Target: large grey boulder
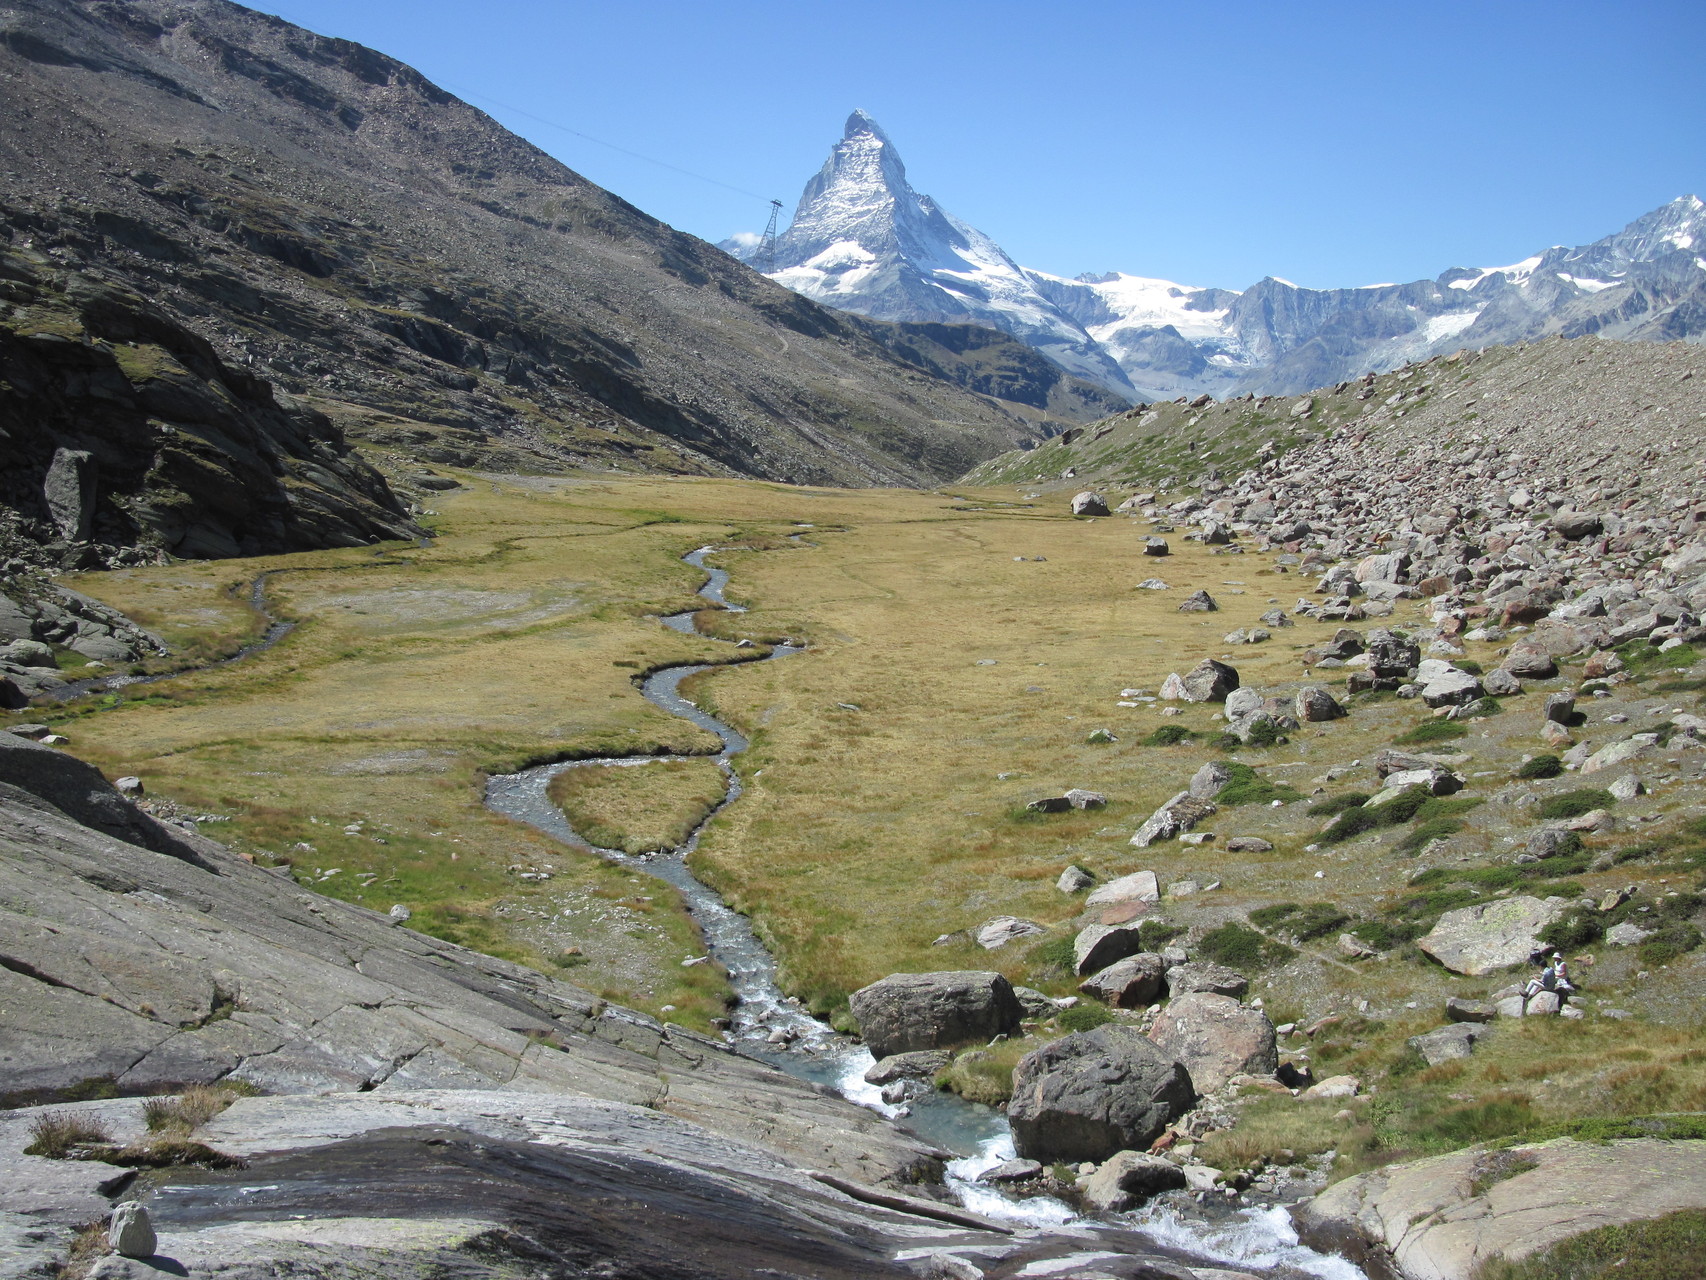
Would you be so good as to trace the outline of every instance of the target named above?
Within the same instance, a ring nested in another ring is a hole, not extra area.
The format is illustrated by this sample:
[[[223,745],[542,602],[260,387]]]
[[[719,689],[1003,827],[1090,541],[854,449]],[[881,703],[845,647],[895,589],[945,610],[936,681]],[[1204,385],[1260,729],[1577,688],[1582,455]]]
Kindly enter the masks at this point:
[[[1200,1094],[1216,1093],[1236,1074],[1271,1075],[1279,1068],[1275,1029],[1263,1011],[1246,1007],[1233,997],[1206,993],[1193,993],[1173,998],[1157,1019],[1148,1035],[1164,1054],[1181,1062],[1189,1074],[1193,1088]]]
[[[1357,1175],[1333,1185],[1299,1207],[1293,1217],[1305,1244],[1348,1255],[1371,1275],[1400,1276],[1407,1280],[1465,1280],[1494,1258],[1521,1259],[1585,1231],[1657,1218],[1681,1210],[1706,1208],[1706,1141],[1633,1139],[1586,1143],[1565,1138],[1497,1150],[1475,1147]]]
[[[978,945],[987,950],[998,949],[1018,939],[1039,936],[1047,931],[1042,926],[1033,921],[1010,916],[998,916],[976,927],[973,936]]]
[[[1139,924],[1134,923],[1118,925],[1093,924],[1083,929],[1074,939],[1074,971],[1079,977],[1098,972],[1118,961],[1143,951]]]
[[[1485,693],[1480,681],[1476,676],[1439,659],[1425,659],[1419,665],[1418,677],[1422,685],[1420,697],[1428,707],[1463,705],[1478,700]]]
[[[1545,901],[1529,896],[1517,896],[1477,904],[1444,913],[1431,931],[1416,944],[1448,969],[1469,976],[1479,976],[1513,965],[1525,963],[1542,947],[1536,935],[1559,916],[1568,904],[1559,898]]]
[[[90,452],[61,447],[56,450],[43,482],[43,497],[55,526],[66,541],[79,542],[89,539],[97,491],[98,466]]]
[[[1109,881],[1092,891],[1085,900],[1086,907],[1106,906],[1131,901],[1154,903],[1161,897],[1158,879],[1152,870],[1142,870]]]
[[[1103,495],[1092,491],[1084,491],[1075,495],[1071,502],[1071,509],[1074,515],[1102,517],[1110,515],[1110,510]]]
[[[1222,787],[1232,779],[1233,772],[1229,765],[1221,761],[1209,761],[1200,766],[1191,778],[1188,787],[1188,795],[1192,798],[1202,800],[1212,800]]]
[[[906,1052],[953,1047],[974,1041],[983,1041],[1018,1028],[1023,1012],[1007,978],[993,971],[950,971],[915,974],[893,974],[851,994],[849,1007],[872,1054],[879,1058]]]
[[[1532,641],[1524,640],[1511,645],[1501,666],[1512,674],[1524,679],[1547,679],[1557,675],[1558,669],[1553,656],[1545,646]]]
[[[1030,1052],[1016,1067],[1008,1114],[1018,1155],[1046,1162],[1104,1161],[1119,1151],[1146,1149],[1172,1121],[1195,1104],[1195,1094],[1185,1068],[1135,1029],[1111,1023],[1087,1032],[1070,1034]]]
[[[1152,814],[1133,835],[1130,844],[1141,849],[1158,841],[1171,839],[1183,832],[1191,830],[1199,822],[1217,812],[1219,808],[1212,801],[1195,797],[1187,790],[1176,794]]]
[[[1324,722],[1344,717],[1347,713],[1326,688],[1319,686],[1306,686],[1298,690],[1295,696],[1295,718],[1301,722]]]
[[[1402,678],[1419,665],[1421,658],[1420,646],[1414,641],[1400,637],[1385,627],[1368,631],[1367,637],[1368,669],[1372,675],[1383,678]]]
[[[1487,1028],[1482,1021],[1455,1021],[1447,1025],[1426,1033],[1408,1038],[1407,1044],[1418,1052],[1429,1066],[1436,1066],[1451,1060],[1470,1057],[1475,1044],[1486,1034]]]

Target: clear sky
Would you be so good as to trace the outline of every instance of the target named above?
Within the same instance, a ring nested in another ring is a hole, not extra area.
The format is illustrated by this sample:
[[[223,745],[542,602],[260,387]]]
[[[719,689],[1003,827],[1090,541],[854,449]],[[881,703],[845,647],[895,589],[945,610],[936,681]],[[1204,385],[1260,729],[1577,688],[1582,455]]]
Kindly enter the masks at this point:
[[[601,185],[679,228],[712,240],[761,227],[771,195],[791,209],[855,106],[870,111],[901,151],[914,186],[995,239],[1024,265],[1061,274],[1113,270],[1239,289],[1270,273],[1315,288],[1428,278],[1448,267],[1509,264],[1553,243],[1582,244],[1681,194],[1706,192],[1706,0],[1220,0],[625,0],[261,0],[259,7],[323,33],[355,39],[406,61]],[[728,184],[700,181],[603,143]]]

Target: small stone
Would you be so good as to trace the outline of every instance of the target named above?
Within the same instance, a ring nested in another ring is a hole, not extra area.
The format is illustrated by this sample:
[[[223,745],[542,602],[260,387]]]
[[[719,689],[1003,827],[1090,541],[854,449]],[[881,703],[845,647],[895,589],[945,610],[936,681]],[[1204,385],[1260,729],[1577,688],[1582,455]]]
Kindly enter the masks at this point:
[[[1640,778],[1632,774],[1627,774],[1612,783],[1605,789],[1618,801],[1625,802],[1633,800],[1646,793],[1646,788]]]
[[[1242,836],[1232,838],[1225,842],[1224,848],[1229,852],[1252,853],[1264,853],[1273,851],[1274,845],[1263,838],[1251,836]]]
[[[1203,612],[1218,611],[1218,605],[1205,589],[1200,589],[1185,600],[1177,609],[1181,612]]]
[[[155,1255],[158,1240],[146,1208],[137,1202],[127,1202],[114,1209],[108,1233],[108,1242],[113,1251],[123,1257],[136,1258],[147,1258]]]
[[[1056,883],[1057,890],[1066,894],[1074,894],[1082,891],[1094,883],[1094,877],[1086,870],[1076,865],[1070,865],[1063,870]]]
[[[145,794],[144,785],[141,779],[135,776],[126,776],[117,779],[114,784],[116,790],[123,796],[133,799],[140,798]]]
[[[389,918],[398,923],[403,923],[412,918],[412,910],[404,904],[393,904],[388,913]]]

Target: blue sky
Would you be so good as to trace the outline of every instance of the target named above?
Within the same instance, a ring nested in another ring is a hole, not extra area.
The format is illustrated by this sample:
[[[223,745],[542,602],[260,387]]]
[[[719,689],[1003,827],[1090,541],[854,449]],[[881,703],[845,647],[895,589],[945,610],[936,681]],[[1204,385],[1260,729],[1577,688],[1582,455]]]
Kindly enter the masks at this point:
[[[679,228],[712,240],[761,227],[770,195],[792,206],[855,106],[871,111],[897,145],[915,187],[996,239],[1023,265],[1064,274],[1108,269],[1239,289],[1270,273],[1316,288],[1430,277],[1449,266],[1510,263],[1550,244],[1592,241],[1677,195],[1706,192],[1706,5],[1699,0],[1254,2],[859,0],[641,0],[594,4],[573,0],[292,0],[258,5],[311,29],[363,42],[408,62],[601,185]],[[554,127],[546,121],[725,184],[704,182]]]

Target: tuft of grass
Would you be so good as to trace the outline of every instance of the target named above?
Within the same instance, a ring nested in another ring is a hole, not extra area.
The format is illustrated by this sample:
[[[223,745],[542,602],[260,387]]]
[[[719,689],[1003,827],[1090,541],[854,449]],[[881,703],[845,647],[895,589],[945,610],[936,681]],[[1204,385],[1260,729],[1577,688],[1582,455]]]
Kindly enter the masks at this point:
[[[1286,959],[1295,953],[1289,948],[1266,937],[1258,931],[1234,922],[1229,922],[1207,932],[1196,945],[1197,953],[1215,962],[1251,975]]]
[[[1396,745],[1420,745],[1447,741],[1461,738],[1467,735],[1467,729],[1459,722],[1443,720],[1429,720],[1394,739]]]
[[[954,1092],[968,1100],[994,1106],[1004,1103],[1011,1097],[1013,1072],[1021,1058],[1044,1043],[1036,1037],[1014,1037],[982,1049],[972,1050],[959,1054],[935,1077],[938,1088]]]
[[[1215,794],[1215,802],[1222,807],[1233,807],[1255,803],[1268,804],[1275,800],[1289,803],[1303,798],[1302,794],[1288,785],[1275,783],[1263,778],[1252,767],[1232,761],[1227,766],[1231,773],[1230,777]]]
[[[1320,800],[1311,805],[1308,811],[1311,816],[1318,817],[1334,816],[1343,812],[1363,806],[1371,797],[1369,793],[1350,792]]]
[[[1395,847],[1395,851],[1404,854],[1417,854],[1433,841],[1446,838],[1464,829],[1464,822],[1450,818],[1436,818],[1419,824],[1403,837]]]
[[[1706,1210],[1689,1209],[1652,1219],[1602,1227],[1571,1237],[1519,1260],[1491,1257],[1476,1267],[1472,1280],[1695,1280],[1700,1275],[1701,1257],[1706,1248]]]
[[[1250,922],[1262,931],[1282,932],[1300,942],[1307,942],[1337,931],[1352,920],[1351,915],[1334,904],[1327,902],[1317,902],[1304,905],[1289,903],[1275,904],[1252,911],[1249,915]]]
[[[1333,1149],[1365,1145],[1373,1134],[1357,1120],[1347,1123],[1332,1119],[1347,1104],[1342,1100],[1263,1097],[1241,1106],[1237,1126],[1211,1133],[1199,1147],[1199,1153],[1210,1166],[1230,1170],[1252,1168],[1271,1163],[1288,1163]]]
[[[1580,788],[1553,796],[1542,802],[1536,810],[1537,816],[1544,820],[1559,820],[1577,817],[1596,809],[1611,808],[1617,801],[1607,790],[1596,788]]]
[[[1504,1148],[1489,1153],[1475,1164],[1470,1183],[1471,1198],[1483,1196],[1491,1187],[1539,1167],[1539,1160],[1532,1153]]]
[[[1097,1027],[1116,1020],[1116,1016],[1103,1005],[1085,1001],[1061,1012],[1057,1019],[1058,1024],[1065,1032],[1081,1032],[1093,1030]]]
[[[1543,754],[1535,756],[1521,765],[1517,772],[1517,778],[1531,780],[1549,779],[1560,776],[1565,770],[1562,761],[1558,756],[1550,754]]]
[[[80,1148],[111,1144],[111,1131],[97,1118],[73,1113],[49,1112],[37,1118],[31,1125],[31,1142],[24,1149],[24,1153],[54,1159],[69,1159]]]
[[[728,784],[713,760],[698,758],[631,766],[569,768],[551,780],[547,793],[579,835],[595,845],[634,854],[677,848],[722,800]]]
[[[253,1091],[225,1085],[213,1086],[193,1086],[177,1096],[148,1098],[142,1106],[146,1127],[152,1132],[189,1134],[228,1108],[237,1098]]]

